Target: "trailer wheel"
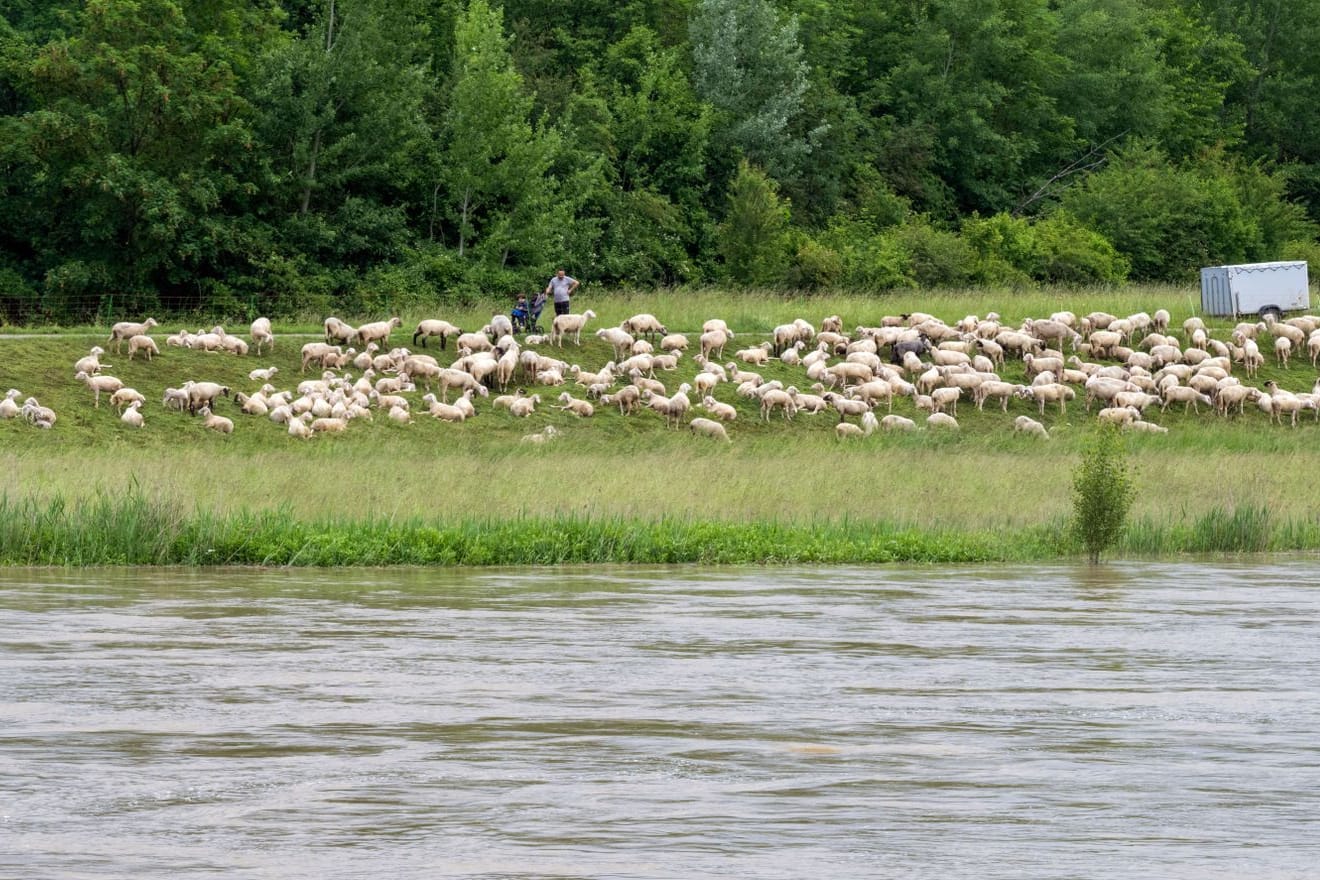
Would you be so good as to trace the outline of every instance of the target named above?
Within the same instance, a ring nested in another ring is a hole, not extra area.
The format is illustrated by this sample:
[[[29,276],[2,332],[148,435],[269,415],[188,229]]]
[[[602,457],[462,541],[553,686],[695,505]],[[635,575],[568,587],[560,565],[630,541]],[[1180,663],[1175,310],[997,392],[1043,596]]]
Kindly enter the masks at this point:
[[[1268,306],[1263,308],[1259,312],[1259,316],[1262,320],[1278,322],[1282,319],[1283,315],[1282,310],[1275,306]]]

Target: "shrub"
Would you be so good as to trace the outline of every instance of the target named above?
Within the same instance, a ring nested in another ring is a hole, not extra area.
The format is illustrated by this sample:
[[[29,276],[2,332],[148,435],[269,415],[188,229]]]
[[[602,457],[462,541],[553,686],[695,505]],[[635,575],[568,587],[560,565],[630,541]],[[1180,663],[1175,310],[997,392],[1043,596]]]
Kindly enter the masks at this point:
[[[1127,460],[1123,440],[1116,426],[1107,426],[1101,429],[1084,452],[1073,479],[1073,514],[1069,531],[1085,551],[1092,565],[1098,563],[1101,554],[1113,546],[1122,536],[1134,494],[1134,482]]]

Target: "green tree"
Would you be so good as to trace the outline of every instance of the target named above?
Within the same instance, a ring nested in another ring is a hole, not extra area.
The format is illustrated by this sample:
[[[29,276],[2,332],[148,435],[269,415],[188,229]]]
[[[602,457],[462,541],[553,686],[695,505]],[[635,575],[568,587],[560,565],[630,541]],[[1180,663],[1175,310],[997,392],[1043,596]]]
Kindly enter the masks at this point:
[[[5,122],[4,148],[14,176],[4,198],[16,223],[7,234],[23,241],[30,272],[43,274],[49,308],[87,313],[107,291],[119,294],[118,307],[153,304],[158,291],[169,290],[184,303],[195,302],[206,275],[242,246],[232,214],[246,197],[245,156],[253,147],[246,104],[240,96],[225,45],[193,32],[174,0],[90,0],[75,21],[74,33],[41,47],[20,75],[32,109]]]
[[[808,70],[797,34],[796,18],[781,24],[773,7],[765,0],[700,0],[691,23],[693,80],[697,94],[714,107],[717,117],[713,136],[722,150],[732,151],[763,168],[778,180],[793,179],[812,146],[799,130],[803,99],[808,87]]]
[[[788,230],[790,215],[790,206],[779,197],[775,182],[759,169],[743,160],[730,187],[726,216],[718,231],[718,243],[728,277],[737,284],[774,286],[783,282],[788,262]]]
[[[502,12],[484,0],[471,0],[455,26],[455,68],[440,135],[439,175],[460,258],[466,256],[475,241],[485,262],[504,268],[512,262],[536,267],[551,258],[569,227],[572,207],[561,200],[549,171],[559,144],[556,132],[531,124],[532,98],[524,92],[522,76],[513,68],[508,39],[502,31]]]

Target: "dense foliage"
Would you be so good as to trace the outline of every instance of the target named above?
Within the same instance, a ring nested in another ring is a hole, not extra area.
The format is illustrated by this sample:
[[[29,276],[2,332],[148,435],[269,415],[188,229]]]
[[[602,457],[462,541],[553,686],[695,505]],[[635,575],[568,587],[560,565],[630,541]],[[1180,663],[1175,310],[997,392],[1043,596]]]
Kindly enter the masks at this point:
[[[1311,99],[1320,76],[1320,5],[1260,0],[668,0],[561,4],[522,0],[73,0],[0,0],[0,318],[101,318],[158,309],[228,315],[367,308],[537,287],[559,262],[593,283],[645,286],[711,282],[814,289],[1184,279],[1204,263],[1310,256],[1320,213],[1320,107]]]

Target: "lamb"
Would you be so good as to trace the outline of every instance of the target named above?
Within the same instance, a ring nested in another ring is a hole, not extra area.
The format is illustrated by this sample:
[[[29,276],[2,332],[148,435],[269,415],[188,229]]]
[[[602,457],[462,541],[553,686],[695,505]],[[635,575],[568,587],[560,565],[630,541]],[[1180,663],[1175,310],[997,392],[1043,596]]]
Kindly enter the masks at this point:
[[[601,402],[609,406],[618,405],[621,415],[628,415],[635,411],[641,400],[642,391],[635,385],[624,386],[617,394],[606,394],[601,397]]]
[[[144,401],[134,399],[124,411],[121,416],[121,421],[126,424],[132,427],[141,428],[144,426],[144,418],[139,411]]]
[[[1039,422],[1027,416],[1023,415],[1015,418],[1014,423],[1013,430],[1043,439],[1049,439],[1049,435],[1047,429]]]
[[[122,381],[114,377],[97,375],[93,376],[80,371],[75,377],[78,381],[83,381],[93,393],[96,408],[99,408],[99,398],[102,393],[113,393],[124,387]]]
[[[20,414],[20,406],[14,400],[22,395],[18,389],[9,389],[4,398],[0,400],[0,420],[14,419]]]
[[[265,317],[259,317],[250,324],[250,335],[256,347],[257,355],[260,356],[263,352],[263,347],[268,345],[271,352],[274,348],[275,341],[270,320]]]
[[[75,374],[81,372],[91,375],[97,375],[102,369],[112,366],[99,363],[99,356],[106,352],[98,346],[94,346],[87,355],[77,361],[74,366],[74,370]]]
[[[249,372],[248,376],[250,380],[255,381],[268,382],[272,380],[275,375],[279,372],[278,367],[272,366],[267,368],[253,370]]]
[[[164,392],[162,403],[167,409],[173,409],[181,412],[187,408],[188,404],[188,395],[186,387],[182,388],[171,388],[167,387]]]
[[[590,417],[594,415],[594,407],[589,401],[573,398],[569,392],[563,392],[558,399],[562,405],[554,408],[569,411],[581,418]]]
[[[520,442],[527,444],[543,444],[551,442],[563,435],[554,425],[548,425],[540,432],[524,435]]]
[[[581,314],[570,314],[556,315],[552,323],[550,335],[557,346],[562,348],[564,337],[572,332],[575,345],[580,345],[580,335],[588,320],[596,317],[596,313],[589,309]]]
[[[114,344],[116,353],[120,353],[122,349],[122,342],[138,335],[144,335],[153,327],[158,326],[155,318],[147,318],[145,322],[140,323],[128,322],[121,322],[114,324],[108,341]]]
[[[123,387],[113,393],[110,399],[110,405],[121,411],[124,407],[133,403],[145,404],[146,400],[144,396],[133,388]]]
[[[719,422],[699,417],[692,420],[689,425],[689,429],[699,435],[721,440],[727,443],[731,443],[724,425]]]
[[[160,353],[156,344],[150,336],[138,334],[129,339],[129,346],[128,357],[131,362],[134,358],[135,354],[140,351],[145,352],[149,363],[154,355],[159,355]]]
[[[233,422],[227,418],[213,414],[209,406],[202,406],[196,413],[203,418],[203,427],[217,432],[223,434],[232,434],[233,430]]]
[[[860,426],[845,422],[840,422],[835,425],[836,436],[840,439],[854,438],[870,436],[880,426],[873,412],[867,412],[863,414]]]

